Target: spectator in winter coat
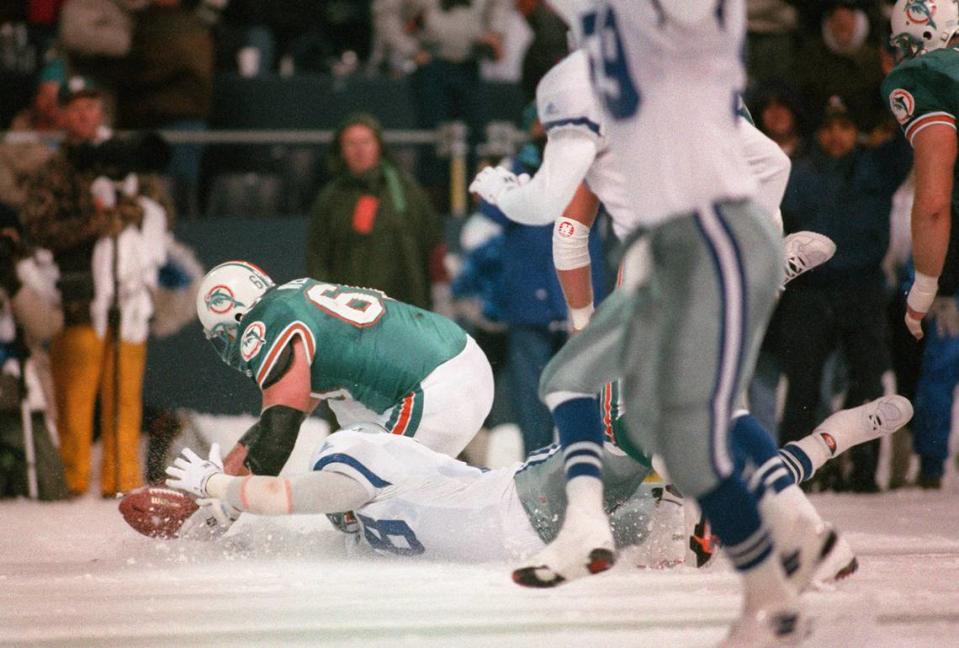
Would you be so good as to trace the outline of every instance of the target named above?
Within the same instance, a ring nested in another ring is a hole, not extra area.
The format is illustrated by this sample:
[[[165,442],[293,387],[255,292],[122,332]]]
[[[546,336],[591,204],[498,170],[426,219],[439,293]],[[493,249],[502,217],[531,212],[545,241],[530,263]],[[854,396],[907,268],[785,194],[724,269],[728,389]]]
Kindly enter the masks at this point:
[[[836,95],[842,96],[852,117],[862,131],[870,131],[885,120],[885,109],[879,92],[883,76],[878,49],[867,41],[870,25],[866,12],[858,6],[856,0],[830,0],[821,21],[821,37],[808,39],[796,56],[796,76],[804,105],[818,108],[825,106],[830,97]]]
[[[836,255],[820,269],[797,278],[783,294],[776,316],[781,362],[789,384],[781,428],[787,435],[780,442],[794,441],[811,432],[815,425],[823,367],[832,350],[842,349],[850,373],[845,407],[855,406],[883,395],[881,376],[890,364],[885,333],[885,279],[881,264],[889,244],[892,197],[912,165],[907,143],[899,136],[875,149],[857,147],[858,129],[849,112],[839,98],[833,98],[816,133],[816,145],[808,155],[795,161],[782,206],[785,234],[808,229],[830,237],[837,245]],[[866,443],[851,452],[853,467],[850,486],[854,491],[876,491],[875,472],[878,447]]]
[[[410,81],[419,128],[434,129],[441,124],[456,120],[464,121],[469,129],[471,144],[477,144],[482,135],[487,107],[480,75],[480,60],[500,60],[503,49],[502,40],[509,14],[510,4],[508,0],[376,0],[372,7],[375,34],[392,60],[401,60],[403,69],[411,71]],[[448,165],[434,156],[424,156],[417,174],[437,205],[444,205],[448,196]]]
[[[306,255],[308,276],[337,283],[380,289],[395,299],[427,309],[431,307],[431,281],[446,281],[442,267],[443,247],[443,224],[420,187],[394,164],[384,149],[380,125],[372,116],[355,114],[337,130],[330,162],[333,179],[320,190],[312,209]]]

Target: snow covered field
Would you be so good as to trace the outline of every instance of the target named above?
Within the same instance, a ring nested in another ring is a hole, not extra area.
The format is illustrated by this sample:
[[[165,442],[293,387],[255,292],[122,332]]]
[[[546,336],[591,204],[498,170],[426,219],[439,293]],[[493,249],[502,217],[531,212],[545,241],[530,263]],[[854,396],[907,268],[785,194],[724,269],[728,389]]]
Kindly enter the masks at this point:
[[[113,502],[90,496],[71,502],[0,501],[0,646],[329,646],[520,647],[708,646],[719,640],[738,610],[737,578],[723,562],[699,571],[689,568],[660,571],[637,569],[623,559],[611,572],[548,591],[527,591],[509,582],[509,564],[464,565],[409,559],[350,557],[325,518],[258,519],[232,544],[150,540],[127,528]],[[818,621],[809,647],[959,647],[959,480],[953,472],[941,493],[906,490],[874,496],[817,495],[813,502],[844,531],[860,558],[860,572],[830,591],[808,593],[803,599]]]

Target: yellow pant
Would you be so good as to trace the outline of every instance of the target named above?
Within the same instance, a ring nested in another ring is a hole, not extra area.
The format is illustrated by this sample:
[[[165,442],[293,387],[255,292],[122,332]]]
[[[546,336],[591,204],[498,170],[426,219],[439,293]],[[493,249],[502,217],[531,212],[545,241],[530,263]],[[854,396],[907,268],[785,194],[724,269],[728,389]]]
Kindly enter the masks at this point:
[[[119,354],[119,403],[118,430],[114,430],[113,349],[110,330],[106,339],[99,338],[91,326],[70,326],[53,340],[50,353],[58,416],[58,424],[66,481],[71,492],[77,494],[86,492],[90,482],[94,408],[98,392],[101,399],[101,433],[103,441],[103,455],[100,492],[105,495],[127,491],[140,485],[142,480],[139,458],[139,441],[142,413],[142,386],[146,356],[146,343],[121,342]]]

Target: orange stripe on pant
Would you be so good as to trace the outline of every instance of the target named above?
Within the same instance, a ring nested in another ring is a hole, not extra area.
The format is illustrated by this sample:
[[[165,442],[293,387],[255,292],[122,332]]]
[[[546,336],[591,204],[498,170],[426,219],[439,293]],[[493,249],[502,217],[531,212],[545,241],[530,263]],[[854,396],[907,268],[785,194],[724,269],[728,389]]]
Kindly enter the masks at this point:
[[[400,435],[404,435],[411,417],[415,395],[415,393],[406,397],[402,402],[400,415],[397,422],[392,431],[393,434]]]
[[[93,328],[88,326],[67,327],[51,344],[51,366],[55,387],[61,450],[67,484],[71,492],[78,494],[86,492],[90,483],[94,408],[98,393],[101,397],[101,432],[103,443],[103,458],[100,484],[102,493],[106,495],[129,490],[141,484],[142,478],[139,457],[139,443],[142,413],[142,386],[146,357],[146,343],[120,342],[120,381],[118,431],[114,431],[113,360],[113,346],[109,337],[105,340],[98,338]],[[119,436],[119,486],[116,482],[115,449]]]

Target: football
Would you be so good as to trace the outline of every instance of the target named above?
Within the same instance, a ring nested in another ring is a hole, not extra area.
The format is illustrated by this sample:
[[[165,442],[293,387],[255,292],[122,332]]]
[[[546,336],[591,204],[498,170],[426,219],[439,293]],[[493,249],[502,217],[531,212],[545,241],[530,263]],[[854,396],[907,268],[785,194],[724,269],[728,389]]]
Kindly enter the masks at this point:
[[[120,500],[119,509],[125,520],[135,531],[147,536],[157,538],[174,538],[185,520],[197,510],[198,506],[192,497],[180,491],[168,488],[155,486],[145,486],[130,491]]]

